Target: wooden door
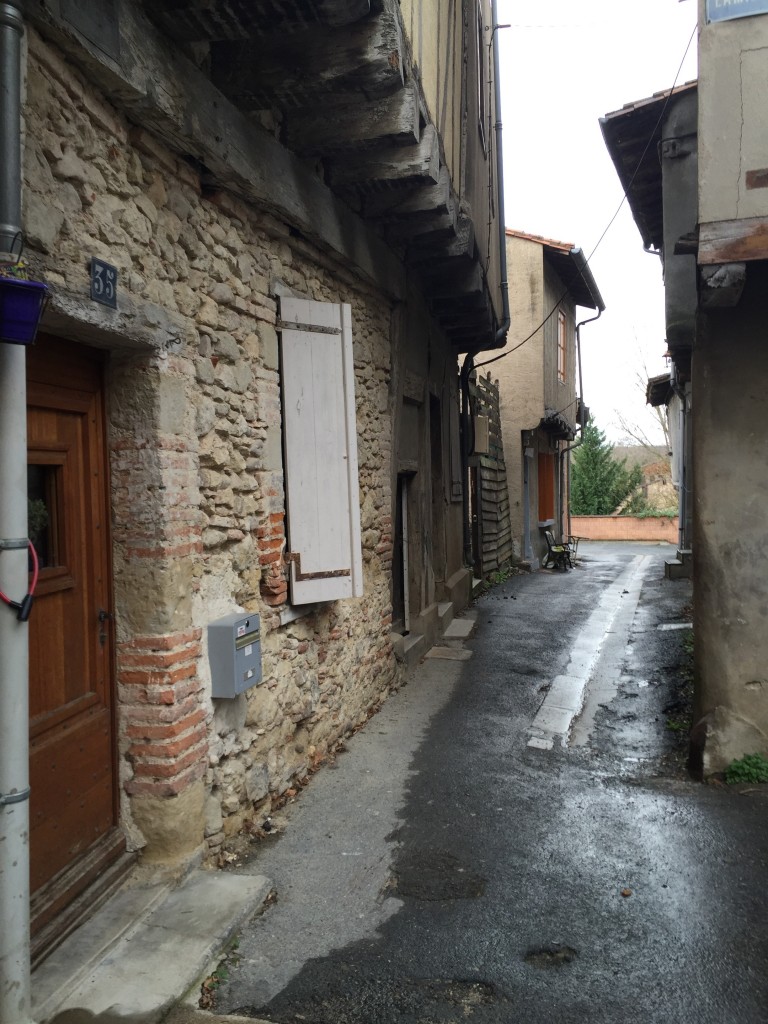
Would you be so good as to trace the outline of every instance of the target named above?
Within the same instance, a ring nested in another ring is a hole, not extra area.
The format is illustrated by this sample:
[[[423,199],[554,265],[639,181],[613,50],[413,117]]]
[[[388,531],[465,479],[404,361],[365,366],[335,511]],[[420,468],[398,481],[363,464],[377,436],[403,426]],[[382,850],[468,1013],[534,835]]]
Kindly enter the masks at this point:
[[[28,485],[30,534],[40,557],[40,576],[30,621],[30,685],[31,881],[33,893],[66,875],[68,885],[57,897],[59,904],[69,902],[93,879],[93,850],[106,843],[114,851],[117,823],[113,709],[111,610],[107,473],[101,362],[97,354],[68,342],[41,337],[28,353]],[[77,866],[89,862],[91,878]]]

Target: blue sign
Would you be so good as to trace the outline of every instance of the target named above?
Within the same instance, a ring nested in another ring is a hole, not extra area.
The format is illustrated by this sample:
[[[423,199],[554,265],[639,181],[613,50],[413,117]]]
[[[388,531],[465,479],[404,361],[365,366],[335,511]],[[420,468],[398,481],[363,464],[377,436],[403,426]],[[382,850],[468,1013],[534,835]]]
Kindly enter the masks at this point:
[[[90,294],[92,300],[117,309],[117,285],[118,273],[117,268],[97,258],[91,257],[91,285]]]
[[[760,14],[768,12],[768,0],[707,0],[707,21],[712,22],[728,20]]]

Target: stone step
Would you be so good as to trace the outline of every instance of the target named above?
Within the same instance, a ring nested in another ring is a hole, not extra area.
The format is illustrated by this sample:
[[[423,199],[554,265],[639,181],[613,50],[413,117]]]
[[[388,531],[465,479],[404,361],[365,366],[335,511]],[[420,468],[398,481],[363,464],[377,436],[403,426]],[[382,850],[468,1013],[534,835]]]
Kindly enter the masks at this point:
[[[439,631],[441,634],[445,632],[445,630],[453,618],[454,614],[453,604],[450,600],[446,602],[438,603],[438,615]]]
[[[448,626],[443,633],[443,639],[450,640],[464,640],[468,639],[475,625],[475,616],[454,619]]]
[[[665,577],[668,579],[682,579],[691,578],[692,563],[686,563],[676,558],[665,561]]]
[[[55,1013],[70,1010],[69,1020],[89,1020],[110,1010],[116,1019],[149,1022],[159,1021],[195,982],[201,981],[243,921],[260,909],[272,886],[268,879],[260,875],[233,874],[195,869],[176,888],[160,883],[125,887],[79,929],[71,934],[32,976],[34,1017],[46,1021]]]
[[[427,649],[426,639],[423,634],[415,633],[410,633],[403,638],[404,642],[404,655],[403,659],[407,667],[411,668],[419,663],[426,653]]]

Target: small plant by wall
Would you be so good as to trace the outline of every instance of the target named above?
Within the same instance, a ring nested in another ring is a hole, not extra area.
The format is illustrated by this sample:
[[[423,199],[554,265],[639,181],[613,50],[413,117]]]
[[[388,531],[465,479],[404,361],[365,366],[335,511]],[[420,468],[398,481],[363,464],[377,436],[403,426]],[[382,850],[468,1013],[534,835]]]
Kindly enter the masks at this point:
[[[740,784],[749,783],[753,784],[768,783],[768,760],[761,753],[754,753],[733,761],[728,767],[725,774],[725,779],[728,784]]]

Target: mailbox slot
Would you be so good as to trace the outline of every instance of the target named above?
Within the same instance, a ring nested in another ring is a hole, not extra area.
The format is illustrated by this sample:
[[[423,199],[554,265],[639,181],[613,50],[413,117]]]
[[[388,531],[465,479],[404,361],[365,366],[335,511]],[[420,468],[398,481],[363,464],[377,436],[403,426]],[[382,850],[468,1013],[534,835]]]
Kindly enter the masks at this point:
[[[244,615],[240,613],[234,613],[214,621],[208,625],[208,653],[212,684],[212,696],[218,698],[231,698],[262,682],[260,631],[260,616],[256,614]]]

